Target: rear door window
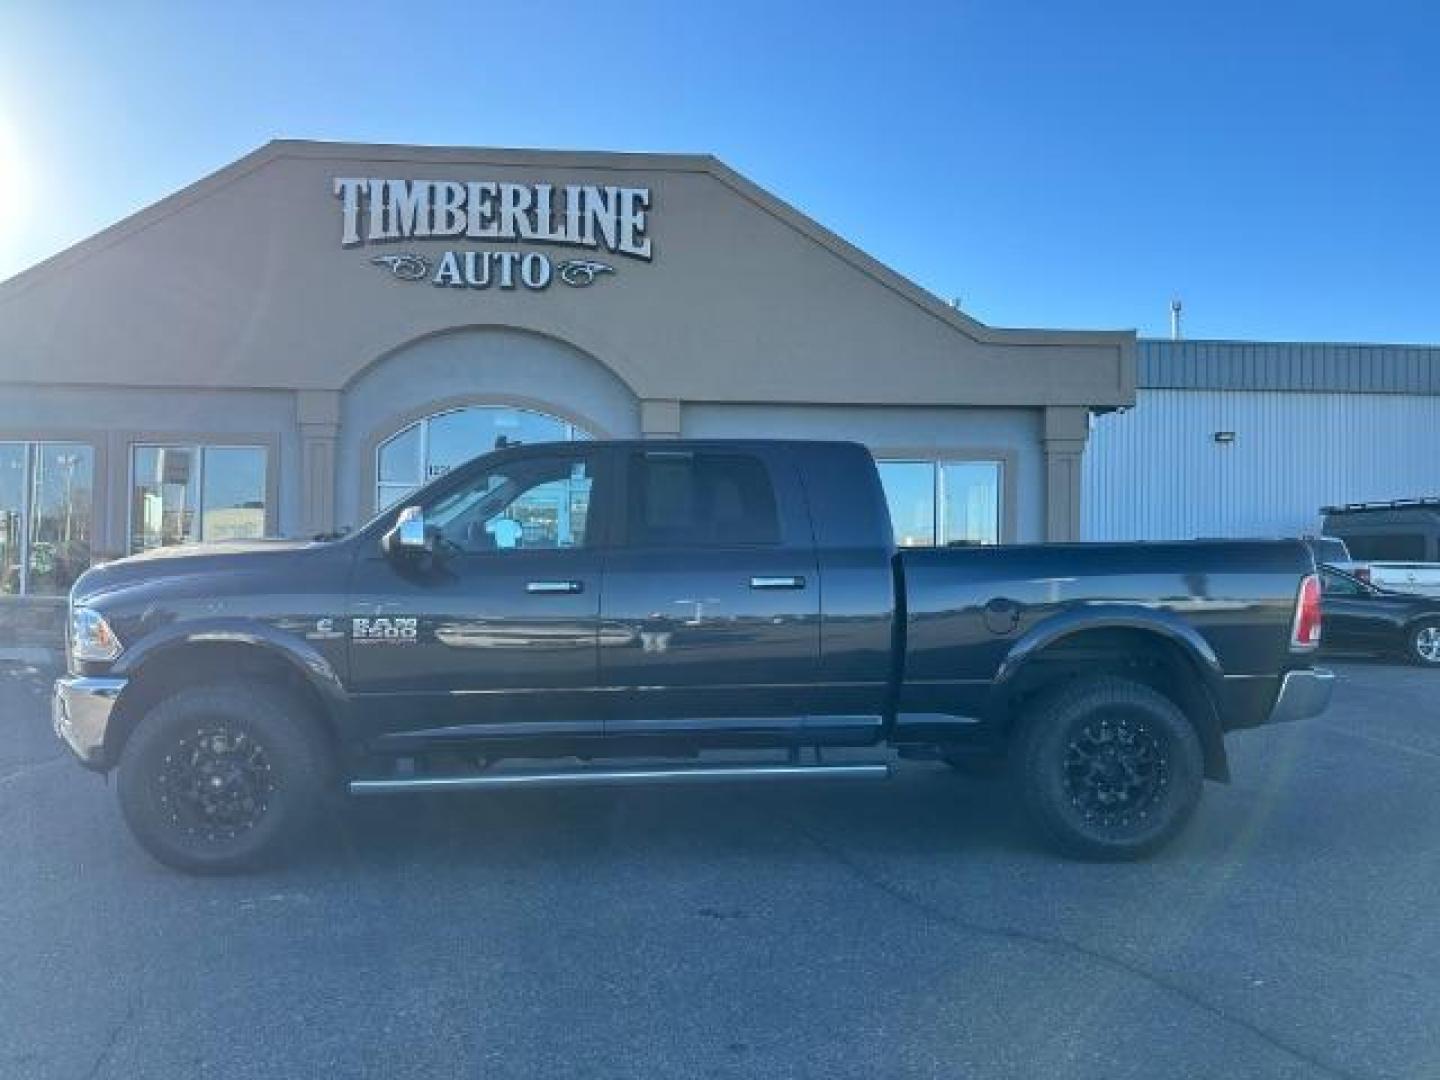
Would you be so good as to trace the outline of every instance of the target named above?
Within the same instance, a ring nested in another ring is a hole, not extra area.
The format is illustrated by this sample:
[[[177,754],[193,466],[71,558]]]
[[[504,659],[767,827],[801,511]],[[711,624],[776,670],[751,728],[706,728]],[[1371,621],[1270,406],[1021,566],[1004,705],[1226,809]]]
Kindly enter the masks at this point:
[[[631,546],[700,547],[775,545],[781,541],[780,518],[774,484],[764,460],[745,453],[701,452],[641,452],[631,455],[628,472],[628,535]]]

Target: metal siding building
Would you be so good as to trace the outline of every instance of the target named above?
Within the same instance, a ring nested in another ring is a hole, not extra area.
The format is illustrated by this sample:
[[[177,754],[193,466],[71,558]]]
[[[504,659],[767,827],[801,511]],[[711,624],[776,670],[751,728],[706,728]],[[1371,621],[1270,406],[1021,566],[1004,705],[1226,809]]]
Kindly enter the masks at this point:
[[[1440,347],[1210,341],[1142,341],[1139,346],[1136,408],[1095,418],[1084,468],[1083,536],[1090,540],[1147,540],[1213,536],[1273,536],[1318,532],[1322,504],[1440,495]],[[1217,441],[1217,433],[1233,433],[1233,441]]]

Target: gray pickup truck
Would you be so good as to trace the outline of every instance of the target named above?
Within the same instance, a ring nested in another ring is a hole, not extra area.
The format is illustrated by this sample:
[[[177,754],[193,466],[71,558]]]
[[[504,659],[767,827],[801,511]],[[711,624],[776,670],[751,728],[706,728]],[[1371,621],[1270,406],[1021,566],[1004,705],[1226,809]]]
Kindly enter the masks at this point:
[[[90,569],[71,593],[69,673],[56,684],[53,723],[81,761],[97,771],[117,769],[121,811],[140,844],[165,864],[212,873],[256,865],[301,831],[328,796],[555,785],[887,777],[896,758],[934,759],[967,771],[1006,761],[1039,831],[1062,851],[1087,858],[1135,858],[1156,850],[1180,831],[1199,801],[1204,778],[1227,779],[1226,731],[1315,714],[1328,704],[1332,675],[1311,665],[1321,629],[1314,561],[1299,541],[897,549],[875,464],[864,447],[842,443],[759,441],[533,444],[504,450],[461,466],[343,539],[169,548]]]

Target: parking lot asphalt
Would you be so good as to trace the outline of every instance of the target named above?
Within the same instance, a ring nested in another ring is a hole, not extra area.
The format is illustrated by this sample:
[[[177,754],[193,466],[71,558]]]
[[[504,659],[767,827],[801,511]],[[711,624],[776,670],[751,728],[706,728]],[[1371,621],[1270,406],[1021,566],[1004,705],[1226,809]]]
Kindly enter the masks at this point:
[[[215,880],[183,877],[153,864],[129,840],[106,782],[72,765],[48,729],[45,673],[16,667],[0,673],[0,1077],[642,1077],[747,1076],[1420,1077],[1440,1074],[1440,672],[1346,661],[1331,711],[1317,720],[1231,737],[1232,785],[1211,785],[1193,827],[1165,853],[1140,865],[1094,865],[1057,859],[1033,841],[1003,783],[962,779],[940,766],[908,765],[888,784],[525,792],[369,801],[348,807],[335,834],[264,875]]]

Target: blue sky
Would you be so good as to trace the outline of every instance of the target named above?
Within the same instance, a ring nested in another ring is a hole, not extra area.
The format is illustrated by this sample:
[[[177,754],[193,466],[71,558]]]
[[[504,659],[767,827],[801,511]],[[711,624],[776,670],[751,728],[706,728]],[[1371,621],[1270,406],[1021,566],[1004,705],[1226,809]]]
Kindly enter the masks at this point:
[[[994,326],[1133,327],[1147,334],[1165,333],[1171,295],[1184,297],[1187,336],[1440,342],[1440,5],[1421,3],[890,3],[426,3],[160,3],[0,0],[0,279],[10,275],[275,137],[453,144],[711,152],[893,267]]]

